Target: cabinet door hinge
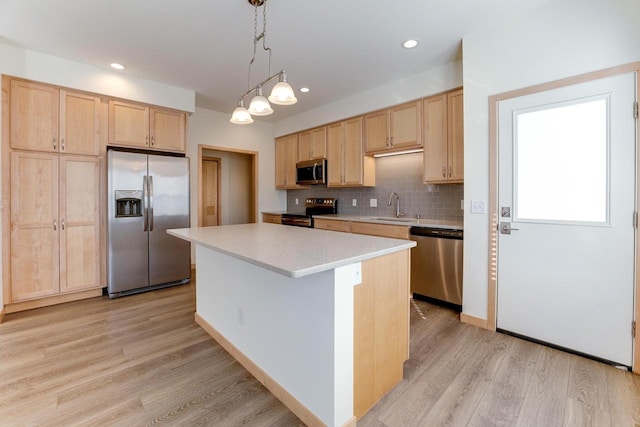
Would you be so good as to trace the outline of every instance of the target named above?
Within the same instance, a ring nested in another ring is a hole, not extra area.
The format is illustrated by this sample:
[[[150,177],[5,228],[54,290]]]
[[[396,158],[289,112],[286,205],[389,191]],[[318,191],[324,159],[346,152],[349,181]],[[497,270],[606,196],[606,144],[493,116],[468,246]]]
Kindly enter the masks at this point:
[[[633,106],[634,112],[634,118],[637,119],[638,119],[639,113],[638,101],[634,102],[634,108]]]
[[[636,211],[634,211],[633,216],[633,226],[634,228],[638,228],[638,212]]]

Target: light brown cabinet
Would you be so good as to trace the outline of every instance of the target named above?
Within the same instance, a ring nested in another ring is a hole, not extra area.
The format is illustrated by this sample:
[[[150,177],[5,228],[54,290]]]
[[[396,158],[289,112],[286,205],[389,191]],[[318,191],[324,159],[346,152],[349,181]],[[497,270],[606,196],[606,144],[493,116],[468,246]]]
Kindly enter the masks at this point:
[[[401,225],[375,224],[377,223],[342,220],[318,218],[314,220],[314,228],[336,231],[349,232],[356,234],[362,234],[382,237],[386,237],[402,239],[409,239],[409,227]]]
[[[294,134],[275,139],[275,180],[277,189],[297,189],[302,187],[296,184],[296,164],[298,157],[298,134]]]
[[[401,239],[409,239],[409,226],[396,225],[378,224],[362,222],[352,222],[351,227],[351,231],[352,233],[369,235]]]
[[[262,213],[262,222],[264,223],[281,224],[281,219],[282,219],[280,214]]]
[[[184,152],[186,145],[186,113],[180,111],[160,108],[131,102],[116,100],[109,100],[109,145],[134,147],[176,152]]]
[[[342,187],[375,186],[375,161],[373,157],[364,155],[362,134],[363,120],[361,116],[336,123],[327,126],[327,148],[328,186]]]
[[[424,183],[463,183],[464,175],[464,163],[463,90],[459,89],[451,92],[424,99],[423,104],[424,139],[425,143],[424,160]]]
[[[93,95],[58,89],[52,86],[19,80],[11,80],[11,137],[11,148],[45,152],[90,155],[100,155],[100,113],[101,99]]]
[[[298,133],[298,161],[312,160],[319,159],[323,159],[327,157],[327,126],[321,127]]]
[[[346,232],[351,232],[351,222],[349,221],[335,220],[329,219],[315,218],[314,221],[314,228],[333,231]]]
[[[382,110],[370,113],[364,116],[364,130],[365,152],[368,154],[399,151],[413,149],[418,149],[422,147],[421,112],[421,101],[413,101]]]
[[[85,289],[100,288],[100,226],[99,211],[100,173],[99,158],[25,152],[11,152],[11,211],[10,215],[11,269],[11,303]]]

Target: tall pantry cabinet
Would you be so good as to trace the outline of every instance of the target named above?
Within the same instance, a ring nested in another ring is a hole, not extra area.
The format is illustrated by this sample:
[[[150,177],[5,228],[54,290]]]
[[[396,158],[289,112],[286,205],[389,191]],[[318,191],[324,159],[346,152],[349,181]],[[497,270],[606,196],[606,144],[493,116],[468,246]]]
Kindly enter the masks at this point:
[[[58,297],[59,302],[101,294],[101,219],[100,215],[101,161],[101,137],[105,126],[101,98],[90,94],[78,93],[51,86],[2,76],[2,100],[3,240],[3,266],[4,300],[8,312],[47,304],[37,303],[40,297]]]

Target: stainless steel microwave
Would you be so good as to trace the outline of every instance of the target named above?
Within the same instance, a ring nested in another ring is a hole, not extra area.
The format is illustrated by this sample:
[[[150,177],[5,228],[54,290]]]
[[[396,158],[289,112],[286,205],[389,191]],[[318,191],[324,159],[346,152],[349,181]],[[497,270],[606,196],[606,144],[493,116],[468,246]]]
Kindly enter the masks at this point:
[[[296,163],[296,183],[299,185],[326,184],[327,164],[327,159],[318,159],[314,160],[309,160]]]

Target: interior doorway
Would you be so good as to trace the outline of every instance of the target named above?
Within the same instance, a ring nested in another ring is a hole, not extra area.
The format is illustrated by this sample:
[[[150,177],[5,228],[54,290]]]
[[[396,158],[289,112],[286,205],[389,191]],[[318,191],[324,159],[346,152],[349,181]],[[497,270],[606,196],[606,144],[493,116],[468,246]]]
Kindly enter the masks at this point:
[[[202,193],[203,205],[200,214],[202,221],[202,226],[216,226],[220,225],[220,217],[219,213],[220,201],[221,158],[216,157],[202,157]]]
[[[258,167],[258,152],[236,149],[225,147],[210,146],[200,144],[198,152],[198,226],[209,226],[253,223],[257,222]]]

